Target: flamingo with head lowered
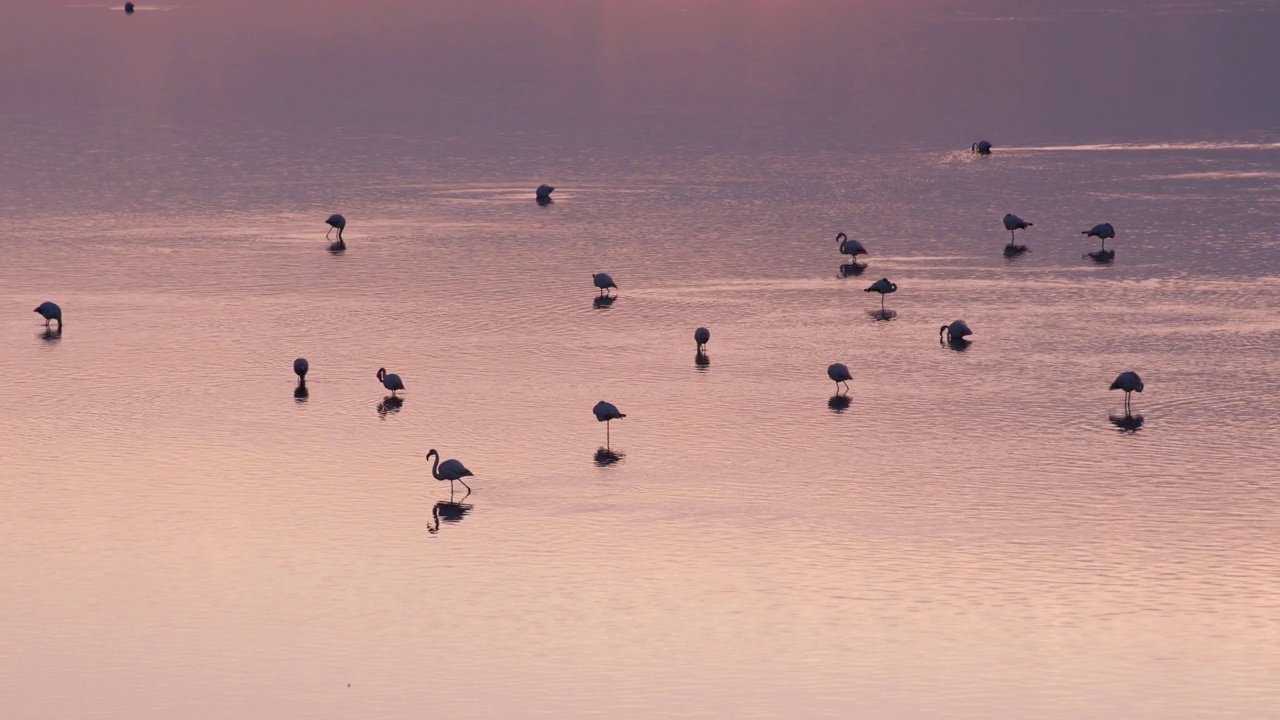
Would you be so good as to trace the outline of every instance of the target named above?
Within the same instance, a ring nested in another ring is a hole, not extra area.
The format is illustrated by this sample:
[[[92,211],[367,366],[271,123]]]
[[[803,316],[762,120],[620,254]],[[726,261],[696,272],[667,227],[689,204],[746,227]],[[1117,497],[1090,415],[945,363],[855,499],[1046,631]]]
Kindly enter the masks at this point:
[[[396,374],[391,374],[386,372],[385,368],[379,368],[376,374],[377,379],[383,384],[384,388],[392,392],[393,397],[397,391],[406,389],[400,377]]]

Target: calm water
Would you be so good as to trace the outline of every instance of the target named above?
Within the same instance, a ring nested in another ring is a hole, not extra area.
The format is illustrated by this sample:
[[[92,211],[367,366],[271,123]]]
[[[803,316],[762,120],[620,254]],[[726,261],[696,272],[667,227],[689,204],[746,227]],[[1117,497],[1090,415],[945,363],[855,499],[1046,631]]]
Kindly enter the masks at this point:
[[[39,108],[5,114],[0,285],[0,589],[0,686],[7,718],[511,717],[1262,718],[1280,706],[1280,369],[1274,350],[1280,340],[1280,131],[1259,119],[1245,130],[1204,123],[1205,132],[1021,134],[984,159],[966,152],[973,137],[902,133],[873,144],[810,140],[762,145],[737,125],[726,139],[696,117],[670,122],[704,133],[683,146],[608,137],[602,118],[579,120],[585,140],[545,129],[525,138],[512,124],[487,148],[483,132],[357,128],[351,117],[305,124],[269,103],[260,125],[196,118],[180,87],[139,105],[149,81],[92,80],[95,103],[69,91],[54,103],[93,111],[43,117]],[[237,48],[230,12],[196,5],[121,17],[98,8],[30,9],[35,40],[137,35],[74,48],[90,58],[122,51],[136,73],[152,45],[173,43],[177,76],[232,49],[177,46],[200,26]],[[433,480],[422,456],[433,447],[476,472],[468,498]],[[1136,431],[1108,383],[1124,368],[1143,374]],[[602,398],[629,415],[611,430],[618,463],[596,463],[606,432],[589,411]],[[869,268],[845,278],[833,236],[841,229],[870,248]],[[1081,259],[1097,243],[1078,232],[1104,220],[1117,226],[1113,265]],[[1002,213],[1026,217],[1029,255],[1006,261]],[[352,35],[425,19],[415,9],[388,2],[381,20],[360,17]],[[283,32],[279,7],[241,18],[250,44]],[[961,317],[976,331],[965,351],[938,345],[937,327]],[[48,338],[31,308],[48,298],[63,305],[66,331]],[[854,371],[847,407],[834,401],[825,366],[840,360]],[[346,254],[325,253],[324,217],[347,214]],[[597,309],[589,275],[605,270],[619,282],[619,299]],[[885,321],[866,286],[882,276],[900,284]],[[379,366],[400,374],[408,388],[396,407],[373,376]],[[295,399],[291,360],[310,358],[309,397]],[[1064,37],[1094,14],[1035,18]],[[228,90],[230,112],[253,116],[254,89]],[[1228,15],[1243,27],[1277,19],[1248,4]],[[711,328],[708,365],[695,364],[692,330]],[[551,206],[534,205],[531,189],[544,180],[559,186]],[[292,40],[332,41],[308,15]],[[1220,22],[1209,10],[1173,5],[1199,24]],[[283,54],[276,69],[286,78],[306,62]],[[796,56],[785,38],[768,53]]]

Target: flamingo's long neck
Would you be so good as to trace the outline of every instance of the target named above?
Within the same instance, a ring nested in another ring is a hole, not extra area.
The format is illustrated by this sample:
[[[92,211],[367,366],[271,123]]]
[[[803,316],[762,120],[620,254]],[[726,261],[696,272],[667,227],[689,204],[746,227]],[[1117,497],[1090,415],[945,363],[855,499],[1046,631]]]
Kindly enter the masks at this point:
[[[432,471],[433,477],[438,480],[445,480],[439,475],[438,468],[440,458],[438,452],[432,450],[429,456],[434,456]]]

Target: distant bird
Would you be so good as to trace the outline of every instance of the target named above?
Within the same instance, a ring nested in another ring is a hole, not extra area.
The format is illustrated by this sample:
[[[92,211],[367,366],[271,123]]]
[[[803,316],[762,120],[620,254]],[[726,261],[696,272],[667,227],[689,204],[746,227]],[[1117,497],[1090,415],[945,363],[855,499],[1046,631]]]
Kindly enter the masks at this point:
[[[897,291],[897,285],[886,278],[883,278],[873,283],[870,287],[866,288],[863,292],[875,292],[880,294],[881,300],[882,312],[884,308],[884,295]]]
[[[1016,239],[1015,231],[1030,227],[1034,224],[1023,220],[1019,217],[1013,214],[1006,214],[1003,218],[1003,224],[1005,228],[1011,232],[1011,245]]]
[[[461,482],[470,494],[471,489],[462,478],[474,475],[462,463],[455,459],[449,459],[441,462],[437,449],[431,449],[425,457],[429,463],[434,455],[435,459],[431,473],[436,480],[450,482],[452,491],[454,481]]]
[[[611,403],[601,400],[594,406],[592,411],[598,421],[606,422],[607,441],[606,448],[611,444],[609,422],[614,419],[626,418],[625,414],[621,413],[617,407]]]
[[[942,342],[945,334],[947,340],[953,342],[964,342],[966,337],[972,334],[971,330],[963,320],[958,319],[947,325],[940,326],[940,342]]]
[[[1105,243],[1105,239],[1114,239],[1115,235],[1114,227],[1109,223],[1101,223],[1086,231],[1081,232],[1089,237],[1097,237],[1101,239],[1102,243],[1100,250],[1087,253],[1085,256],[1096,261],[1103,262],[1108,262],[1114,259],[1115,254],[1114,250],[1106,250]]]
[[[299,377],[300,383],[305,383],[305,377],[309,369],[309,362],[304,358],[301,357],[294,360],[293,365],[293,369],[296,375]]]
[[[599,288],[602,296],[607,295],[610,288],[617,289],[617,286],[609,274],[605,273],[597,273],[593,275],[593,283],[595,287]]]
[[[833,363],[828,367],[827,372],[829,378],[836,383],[837,395],[839,394],[841,385],[843,382],[845,393],[849,391],[848,382],[852,379],[851,374],[847,366],[842,363]]]
[[[124,12],[127,14],[133,14],[135,10],[134,2],[126,2],[124,5]]]
[[[330,230],[326,234],[326,238],[327,240],[334,229],[338,229],[338,238],[341,239],[346,223],[345,217],[340,214],[333,214],[326,219],[326,224],[330,226]]]
[[[838,247],[841,254],[849,255],[856,263],[856,256],[860,254],[869,254],[861,242],[856,240],[849,240],[844,232],[839,232],[836,238],[838,243]]]
[[[51,320],[57,320],[57,331],[61,333],[62,327],[62,315],[60,307],[56,304],[47,300],[33,310],[45,319],[44,326],[48,327]]]
[[[556,188],[546,183],[539,185],[536,191],[536,198],[540,200],[549,200],[551,194]]]
[[[991,153],[992,145],[989,141],[983,140],[974,143],[971,147],[971,152],[975,152],[982,155],[988,155]]]
[[[710,333],[708,329],[704,327],[700,327],[695,330],[694,337],[697,347],[697,352],[701,353],[708,342],[710,338]]]
[[[338,230],[338,239],[329,246],[329,250],[335,252],[345,251],[345,243],[343,239],[343,233],[346,223],[345,217],[340,214],[332,214],[325,222],[330,226],[330,230],[325,235],[327,240],[334,229]]]
[[[1129,414],[1130,408],[1131,393],[1135,391],[1141,393],[1144,389],[1144,383],[1138,374],[1133,371],[1125,371],[1120,373],[1110,386],[1110,390],[1115,390],[1117,389],[1125,391],[1125,408],[1126,414]]]
[[[406,389],[400,377],[396,374],[390,374],[385,371],[385,368],[380,368],[376,374],[377,379],[382,382],[384,388],[392,392],[393,397],[396,391]]]

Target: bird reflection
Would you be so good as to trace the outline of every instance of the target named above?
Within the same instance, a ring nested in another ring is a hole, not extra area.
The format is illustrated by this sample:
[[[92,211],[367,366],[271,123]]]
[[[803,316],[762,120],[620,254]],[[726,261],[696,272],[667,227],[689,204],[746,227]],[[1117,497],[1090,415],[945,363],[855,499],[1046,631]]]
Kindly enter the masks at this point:
[[[537,197],[535,200],[538,205],[544,207],[553,204],[553,200],[549,197]]]
[[[1127,413],[1123,415],[1109,415],[1110,422],[1122,432],[1127,433],[1134,433],[1144,424],[1144,417],[1141,415],[1133,415]]]
[[[880,310],[871,310],[867,311],[867,315],[872,319],[878,321],[889,321],[897,317],[896,311],[889,309],[882,309]]]
[[[1098,251],[1089,252],[1082,256],[1098,264],[1109,264],[1113,262],[1115,257],[1115,251],[1103,249]]]
[[[473,509],[473,505],[454,501],[452,495],[449,501],[439,501],[433,506],[432,513],[433,522],[428,525],[428,533],[435,534],[439,532],[441,522],[457,524]],[[465,500],[469,492],[461,500]]]
[[[840,265],[839,270],[839,275],[841,278],[856,277],[862,274],[868,266],[868,264],[855,262]]]
[[[309,392],[304,380],[300,380],[293,393],[293,396],[299,404],[306,402],[309,396]]]
[[[62,330],[60,326],[56,331],[46,327],[40,336],[42,340],[52,343],[59,342],[62,336]]]
[[[965,352],[973,342],[962,337],[952,336],[944,340],[940,340],[940,343],[944,343],[952,350],[958,352]]]
[[[705,351],[697,351],[695,355],[695,365],[697,369],[704,370],[710,366],[710,360]]]
[[[597,309],[602,309],[610,307],[614,303],[618,296],[600,295],[593,299],[593,307]]]
[[[1028,246],[1011,243],[1005,246],[1003,251],[1004,257],[1012,259],[1013,258],[1019,257],[1029,251]]]
[[[328,251],[333,254],[342,254],[346,249],[345,242],[340,238],[328,246]]]
[[[851,401],[849,395],[837,394],[830,397],[827,404],[830,409],[837,413],[841,413],[850,407]]]
[[[376,409],[380,417],[384,418],[389,414],[400,412],[405,399],[394,395],[390,395],[385,397],[377,404]]]
[[[603,447],[596,450],[593,458],[596,465],[600,467],[606,467],[621,461],[625,456],[625,454],[617,451],[613,451],[608,448]]]

